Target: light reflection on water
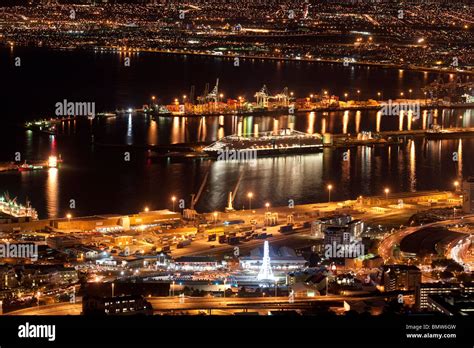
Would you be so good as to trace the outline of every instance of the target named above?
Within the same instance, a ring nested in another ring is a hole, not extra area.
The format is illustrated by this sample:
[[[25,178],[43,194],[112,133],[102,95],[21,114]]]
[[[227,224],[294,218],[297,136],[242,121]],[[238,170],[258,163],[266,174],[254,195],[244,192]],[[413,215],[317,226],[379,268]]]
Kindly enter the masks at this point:
[[[141,150],[132,154],[132,163],[124,163],[122,151],[89,144],[91,128],[98,142],[112,144],[162,144],[203,141],[208,142],[239,131],[252,133],[290,127],[300,131],[318,133],[325,126],[328,132],[354,134],[358,127],[361,131],[398,129],[399,118],[383,116],[376,112],[351,112],[342,113],[310,113],[306,115],[271,117],[231,117],[177,118],[152,120],[144,116],[118,117],[114,119],[96,120],[93,126],[71,121],[64,125],[64,133],[77,136],[59,135],[53,139],[40,134],[22,133],[16,135],[14,148],[7,140],[6,145],[38,159],[45,158],[54,151],[63,156],[65,162],[59,170],[22,174],[18,181],[18,173],[0,174],[0,191],[8,191],[21,198],[28,196],[42,217],[64,216],[68,211],[68,201],[72,198],[78,202],[76,216],[103,213],[128,213],[141,210],[145,203],[154,209],[170,207],[169,200],[172,195],[184,199],[189,207],[190,195],[197,192],[208,167],[210,171],[209,178],[197,207],[201,211],[221,210],[226,206],[228,193],[233,190],[243,170],[242,179],[234,201],[236,209],[247,205],[246,192],[254,192],[253,207],[262,207],[267,201],[274,205],[287,205],[290,198],[296,203],[321,202],[328,201],[326,185],[330,182],[334,187],[330,195],[333,200],[351,199],[361,195],[382,194],[384,187],[390,187],[391,192],[437,189],[452,189],[452,182],[460,177],[474,174],[473,161],[465,161],[474,150],[474,138],[431,141],[421,139],[409,140],[400,146],[376,147],[360,147],[348,149],[324,149],[322,153],[281,157],[259,158],[254,165],[203,160],[176,160],[148,161]],[[439,113],[438,121],[445,126],[472,126],[472,110],[453,110]],[[412,129],[421,129],[435,122],[435,112],[425,111],[422,117],[412,120]],[[457,152],[458,162],[453,161],[453,152]]]

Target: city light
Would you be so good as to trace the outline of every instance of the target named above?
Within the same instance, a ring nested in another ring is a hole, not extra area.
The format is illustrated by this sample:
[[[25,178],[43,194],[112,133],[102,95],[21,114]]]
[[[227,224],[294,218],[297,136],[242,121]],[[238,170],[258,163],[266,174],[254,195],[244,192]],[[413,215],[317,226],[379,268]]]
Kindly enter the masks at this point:
[[[334,185],[330,184],[328,186],[327,184],[328,196],[328,202],[331,202],[331,192],[333,188],[333,186]]]
[[[48,167],[51,168],[57,168],[57,166],[58,160],[56,156],[49,156],[48,161]]]
[[[172,205],[172,210],[174,213],[175,209],[175,205],[176,197],[174,196],[171,197]]]
[[[472,1],[340,1],[254,2],[126,0],[117,1],[65,0],[24,0],[14,6],[1,5],[0,45],[5,43],[7,63],[0,66],[6,93],[0,168],[1,287],[0,314],[36,316],[78,315],[90,326],[92,316],[107,320],[117,314],[133,320],[128,332],[105,335],[111,345],[128,334],[139,342],[138,316],[244,315],[255,314],[301,315],[307,323],[292,335],[307,338],[314,345],[316,329],[322,312],[352,320],[372,315],[382,322],[387,314],[402,321],[412,315],[445,313],[445,321],[471,311],[474,220],[474,173],[471,163],[474,107]],[[186,338],[222,343],[211,325],[195,336],[181,321],[176,324],[183,336],[170,335],[177,342]],[[402,325],[394,340],[421,334],[415,326]],[[227,324],[223,334],[238,333],[246,346],[245,328]],[[394,341],[383,324],[378,331],[388,343]],[[91,340],[79,324],[77,342]],[[264,339],[288,333],[275,327]],[[349,341],[363,340],[368,335],[348,335]],[[59,345],[69,338],[63,333],[55,338]],[[11,71],[26,72],[8,80]],[[450,335],[455,329],[428,335]],[[348,332],[344,324],[335,331]]]
[[[385,188],[384,191],[386,200],[387,198],[388,200],[388,195],[390,191],[390,189],[389,188]]]

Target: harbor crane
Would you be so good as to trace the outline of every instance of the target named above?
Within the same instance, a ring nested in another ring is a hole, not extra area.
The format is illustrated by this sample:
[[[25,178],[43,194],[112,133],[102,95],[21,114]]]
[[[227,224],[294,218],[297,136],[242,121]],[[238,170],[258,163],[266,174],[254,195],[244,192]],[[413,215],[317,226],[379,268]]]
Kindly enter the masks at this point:
[[[447,83],[440,74],[437,79],[422,89],[425,95],[429,95],[430,99],[437,100],[447,98],[451,101],[459,100],[463,94],[468,94],[472,95],[474,88],[474,82],[463,82],[460,76],[457,76]]]
[[[289,104],[289,100],[290,100],[289,96],[288,89],[287,87],[284,88],[282,92],[272,96],[269,92],[265,84],[263,86],[260,91],[256,92],[255,96],[257,100],[257,107],[262,108],[267,108],[269,104],[268,104],[270,100],[275,100],[278,105],[278,106],[282,106],[287,107]]]

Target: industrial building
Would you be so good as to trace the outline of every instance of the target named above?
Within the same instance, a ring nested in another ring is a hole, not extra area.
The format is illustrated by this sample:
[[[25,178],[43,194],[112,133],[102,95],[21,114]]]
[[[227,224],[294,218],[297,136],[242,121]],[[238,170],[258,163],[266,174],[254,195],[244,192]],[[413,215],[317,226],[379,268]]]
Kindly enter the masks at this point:
[[[283,246],[278,249],[269,248],[270,263],[271,267],[274,271],[279,271],[292,270],[304,267],[307,262],[302,256],[297,256],[294,250],[285,246]],[[255,270],[259,270],[262,265],[263,255],[263,248],[257,248],[250,251],[250,256],[241,257],[239,260],[240,266],[243,269]]]

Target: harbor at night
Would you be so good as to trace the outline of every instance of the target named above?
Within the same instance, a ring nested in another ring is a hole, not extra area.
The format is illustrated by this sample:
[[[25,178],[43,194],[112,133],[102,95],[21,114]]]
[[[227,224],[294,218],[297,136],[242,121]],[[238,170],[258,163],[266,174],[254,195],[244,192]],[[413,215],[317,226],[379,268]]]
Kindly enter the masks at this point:
[[[189,1],[9,0],[0,5],[0,74],[4,88],[2,93],[0,151],[0,314],[15,335],[6,343],[64,341],[71,329],[64,326],[70,320],[98,333],[104,322],[126,318],[121,329],[164,327],[177,336],[186,327],[193,338],[200,335],[199,323],[223,317],[217,327],[250,328],[242,317],[261,325],[307,330],[314,326],[334,332],[342,327],[359,343],[363,333],[352,323],[375,320],[384,327],[369,344],[380,341],[393,319],[398,323],[389,334],[394,344],[429,343],[434,339],[454,346],[471,340],[464,319],[472,319],[474,304],[474,160],[474,76],[472,4],[468,1],[351,1],[347,0],[255,1]],[[31,317],[53,330],[40,334]],[[431,319],[443,324],[459,322],[458,328],[431,326]],[[291,324],[268,320],[293,317]],[[119,342],[101,337],[97,344]]]

